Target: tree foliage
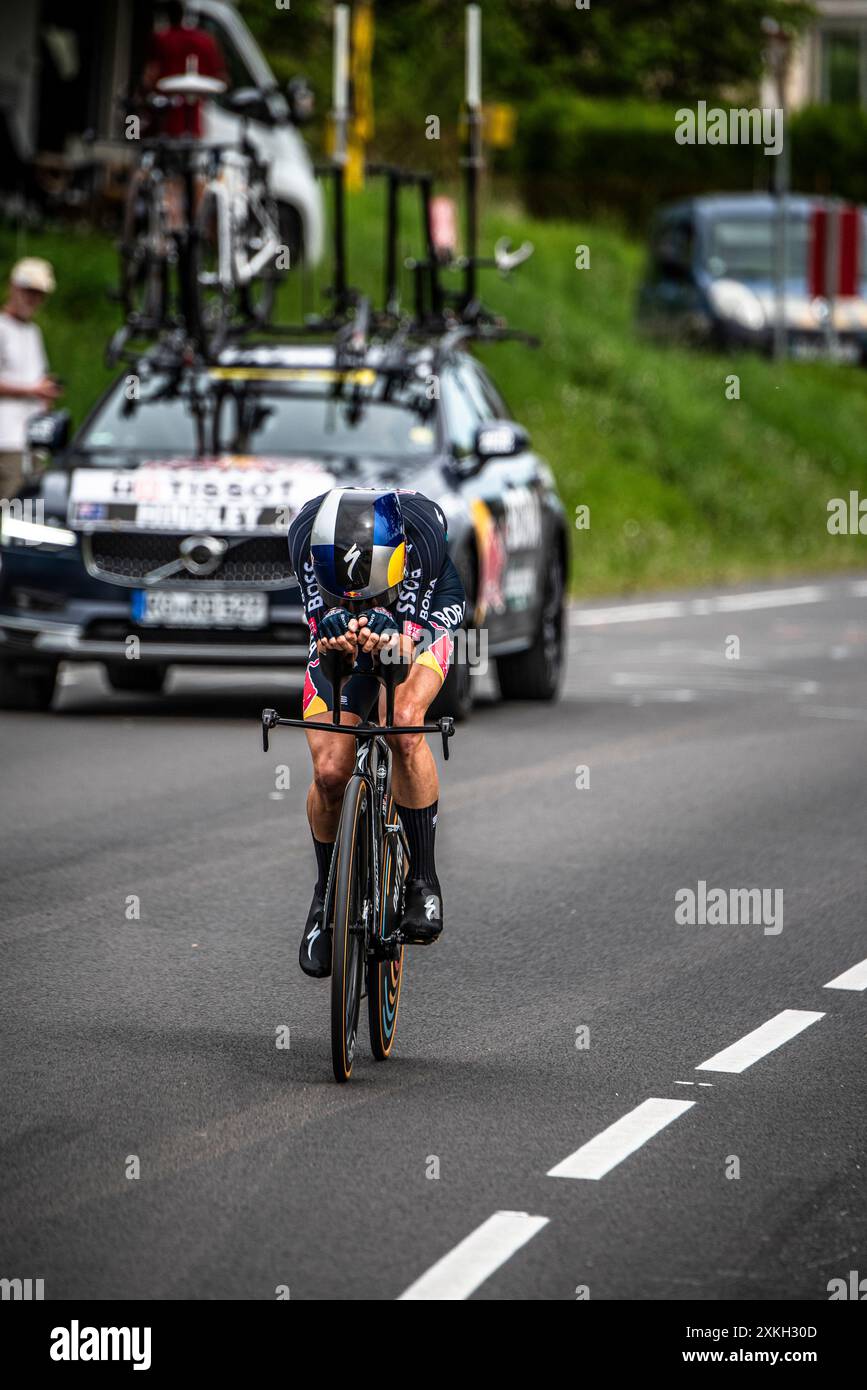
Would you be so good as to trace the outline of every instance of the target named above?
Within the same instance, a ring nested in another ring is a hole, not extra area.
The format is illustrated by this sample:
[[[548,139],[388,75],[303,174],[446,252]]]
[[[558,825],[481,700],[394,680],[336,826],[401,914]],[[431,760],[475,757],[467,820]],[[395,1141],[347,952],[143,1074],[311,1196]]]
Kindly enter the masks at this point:
[[[772,16],[797,31],[808,20],[812,8],[801,0],[590,0],[589,9],[578,9],[574,0],[483,0],[485,89],[490,98],[520,102],[559,87],[577,95],[636,96],[654,101],[711,99],[727,89],[745,89],[757,82],[762,66],[762,18]],[[461,100],[463,0],[375,0],[377,105],[383,113],[400,115],[407,96],[412,92],[416,111],[424,104],[429,112]],[[300,69],[310,73],[319,87],[320,106],[327,102],[330,77],[331,0],[291,0],[291,9],[277,9],[272,0],[241,0],[244,13],[282,77]]]

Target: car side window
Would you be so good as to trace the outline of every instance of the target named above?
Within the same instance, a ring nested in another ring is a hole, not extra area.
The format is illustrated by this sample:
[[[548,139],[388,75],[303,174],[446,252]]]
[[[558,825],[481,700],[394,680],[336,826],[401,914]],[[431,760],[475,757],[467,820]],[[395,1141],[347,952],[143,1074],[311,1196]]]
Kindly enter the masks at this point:
[[[504,401],[485,372],[478,364],[474,363],[472,369],[473,379],[478,395],[481,399],[485,416],[491,419],[512,419],[511,413]]]
[[[451,368],[442,377],[442,397],[449,437],[458,456],[465,456],[473,451],[476,431],[483,418],[467,382],[465,373]]]
[[[692,223],[685,219],[665,221],[658,229],[654,239],[653,250],[654,268],[657,274],[665,278],[683,278],[687,276],[692,262],[693,242],[693,230]]]

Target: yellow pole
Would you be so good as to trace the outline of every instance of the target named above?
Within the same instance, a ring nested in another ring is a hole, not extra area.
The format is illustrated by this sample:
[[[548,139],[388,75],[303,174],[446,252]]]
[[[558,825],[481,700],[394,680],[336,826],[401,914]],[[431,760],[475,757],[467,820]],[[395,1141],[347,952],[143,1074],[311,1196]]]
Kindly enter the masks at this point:
[[[364,186],[364,169],[366,148],[373,136],[374,128],[372,79],[372,62],[374,42],[374,19],[373,0],[358,0],[353,9],[352,32],[351,75],[353,95],[353,115],[350,126],[347,156],[347,188],[352,191],[359,191]]]

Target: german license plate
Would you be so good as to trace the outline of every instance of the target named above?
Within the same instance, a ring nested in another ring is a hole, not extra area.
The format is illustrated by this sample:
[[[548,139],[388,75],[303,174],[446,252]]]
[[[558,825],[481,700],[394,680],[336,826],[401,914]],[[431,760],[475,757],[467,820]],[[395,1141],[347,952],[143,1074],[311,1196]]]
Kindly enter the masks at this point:
[[[234,593],[174,590],[170,591],[136,591],[132,600],[132,617],[139,625],[184,628],[260,628],[266,625],[268,618],[268,602],[265,593]]]

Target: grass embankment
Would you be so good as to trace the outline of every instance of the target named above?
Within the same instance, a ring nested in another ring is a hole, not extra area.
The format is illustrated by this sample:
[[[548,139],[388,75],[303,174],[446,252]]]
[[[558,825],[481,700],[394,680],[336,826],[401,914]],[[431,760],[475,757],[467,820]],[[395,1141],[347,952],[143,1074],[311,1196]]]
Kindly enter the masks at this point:
[[[482,353],[516,415],[529,427],[534,444],[552,463],[571,517],[580,503],[590,506],[590,530],[575,532],[574,590],[586,594],[773,576],[859,566],[867,560],[867,537],[832,537],[826,531],[827,501],[855,489],[867,496],[867,371],[821,364],[775,365],[751,356],[730,359],[657,348],[636,337],[632,317],[643,249],[616,231],[602,226],[536,221],[501,207],[485,216],[485,239],[505,234],[534,241],[537,253],[507,283],[488,273],[482,282],[486,298],[514,324],[542,336],[543,346],[534,352],[512,343],[488,347]],[[119,312],[105,297],[116,270],[111,242],[76,230],[16,236],[0,232],[0,265],[4,270],[16,254],[45,254],[56,266],[60,288],[42,318],[52,366],[67,382],[67,401],[77,422],[108,379],[101,353]],[[369,193],[350,201],[351,280],[380,294],[380,196]],[[740,376],[740,400],[726,399],[725,381],[732,372]],[[575,269],[575,247],[590,247],[590,269]],[[297,280],[285,297],[297,298]]]

